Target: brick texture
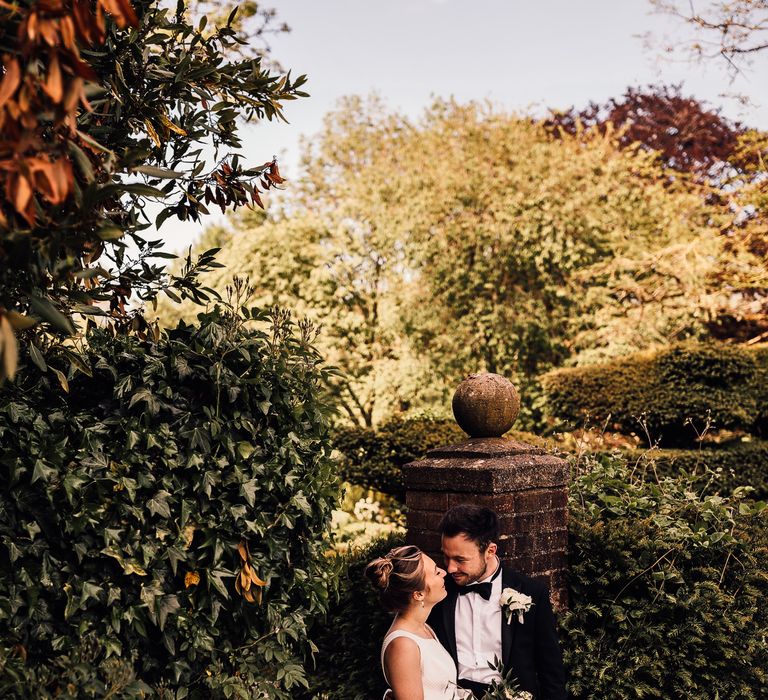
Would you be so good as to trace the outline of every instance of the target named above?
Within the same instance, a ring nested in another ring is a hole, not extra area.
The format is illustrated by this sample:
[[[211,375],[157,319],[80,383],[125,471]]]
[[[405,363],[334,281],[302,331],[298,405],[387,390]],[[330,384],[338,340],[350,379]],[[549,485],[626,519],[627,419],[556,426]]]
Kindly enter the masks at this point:
[[[496,439],[476,440],[466,443],[472,449],[455,446],[437,451],[436,456],[408,465],[405,470],[408,533],[405,541],[418,546],[441,564],[439,523],[447,508],[463,503],[471,503],[492,508],[499,514],[500,532],[498,552],[501,559],[522,573],[546,581],[550,586],[553,605],[559,610],[564,610],[568,604],[565,571],[567,564],[567,490],[568,468],[564,460],[534,450],[522,451],[518,443],[508,450],[505,443]]]

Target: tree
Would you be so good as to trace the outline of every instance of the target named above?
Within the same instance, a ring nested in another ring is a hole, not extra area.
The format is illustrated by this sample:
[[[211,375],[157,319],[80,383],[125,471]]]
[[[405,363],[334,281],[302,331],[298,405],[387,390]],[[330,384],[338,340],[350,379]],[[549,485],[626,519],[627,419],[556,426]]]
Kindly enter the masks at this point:
[[[227,267],[204,276],[205,284],[221,292],[232,273],[249,276],[257,304],[286,306],[322,327],[317,343],[327,361],[341,369],[327,387],[344,421],[368,427],[400,411],[430,407],[445,397],[445,386],[430,375],[428,359],[416,351],[403,325],[408,319],[404,310],[418,305],[423,298],[399,238],[388,224],[392,209],[378,197],[388,175],[378,143],[382,133],[406,128],[401,116],[388,114],[378,100],[347,99],[326,118],[322,132],[307,148],[304,161],[305,177],[293,183],[280,208],[271,206],[265,221],[260,212],[247,212],[235,219],[232,233],[220,235],[221,231],[207,231],[196,250],[222,245],[218,259]],[[190,321],[198,312],[190,302],[177,307],[161,301],[157,311],[164,326],[181,317]]]
[[[298,315],[311,320],[321,328],[317,344],[327,361],[340,368],[341,372],[327,377],[326,388],[345,420],[361,426],[370,426],[407,405],[418,402],[422,392],[417,377],[418,360],[414,357],[402,328],[400,313],[407,286],[394,270],[393,252],[373,230],[355,224],[307,213],[262,221],[249,213],[239,219],[233,232],[224,239],[217,258],[224,267],[204,276],[205,285],[224,291],[232,274],[249,277],[254,292],[253,301],[261,307],[278,306],[290,308]],[[158,315],[164,325],[173,325],[178,318],[192,321],[198,312],[194,304],[175,305],[165,302],[158,305]],[[211,241],[204,241],[198,249],[206,248]]]
[[[525,380],[580,353],[613,354],[701,332],[701,327],[691,318],[690,307],[700,303],[718,241],[710,222],[711,210],[687,177],[671,184],[653,154],[637,148],[621,149],[612,135],[593,132],[584,139],[572,137],[553,142],[542,124],[493,112],[476,105],[437,104],[426,114],[419,133],[404,149],[418,166],[397,175],[402,200],[410,193],[407,211],[400,221],[421,261],[418,269],[432,304],[422,305],[417,337],[439,366],[457,375],[482,368]]]
[[[658,12],[674,16],[693,28],[695,39],[681,47],[698,60],[723,59],[727,64],[729,71],[734,75],[750,64],[753,58],[760,52],[768,48],[768,0],[709,0],[705,2],[698,2],[675,0],[649,0]]]
[[[260,192],[283,182],[274,160],[255,167],[246,167],[239,156],[238,121],[283,118],[283,103],[305,95],[300,89],[306,78],[275,74],[262,68],[262,57],[243,58],[231,53],[240,40],[233,28],[234,11],[223,25],[209,31],[205,17],[194,25],[181,1],[174,11],[156,0],[99,0],[95,5],[77,0],[41,3],[25,0],[14,5],[0,3],[0,39],[5,50],[0,88],[0,179],[0,350],[4,375],[14,374],[16,347],[13,326],[42,372],[53,363],[63,371],[88,370],[77,359],[76,344],[61,338],[74,335],[79,317],[102,316],[118,330],[150,331],[140,308],[128,300],[152,301],[164,287],[169,294],[204,301],[209,296],[197,283],[197,275],[214,264],[209,254],[189,263],[180,275],[165,279],[160,240],[149,240],[149,199],[165,205],[154,222],[158,228],[170,217],[197,219],[212,203],[224,209],[261,202]]]
[[[221,259],[252,278],[261,300],[286,304],[324,323],[321,345],[346,376],[337,391],[347,399],[347,412],[359,424],[376,423],[401,409],[440,406],[448,390],[468,372],[486,370],[502,373],[528,386],[540,372],[567,362],[586,362],[708,333],[706,323],[731,292],[736,270],[721,270],[718,263],[726,241],[718,229],[729,209],[713,187],[681,172],[674,178],[652,150],[620,144],[616,131],[594,129],[553,139],[545,125],[473,104],[436,102],[417,123],[387,112],[378,104],[351,98],[330,116],[307,152],[304,175],[256,237],[248,225],[238,225],[223,246]],[[204,281],[220,291],[227,280],[214,271]],[[364,410],[353,408],[349,391],[363,398]]]
[[[620,99],[612,98],[602,105],[591,102],[587,108],[579,110],[572,108],[563,112],[553,111],[545,123],[556,138],[564,132],[574,135],[585,130],[596,129],[604,134],[610,129],[616,132],[617,141],[621,147],[630,147],[639,144],[658,153],[665,165],[675,170],[692,173],[703,177],[722,174],[723,169],[734,165],[741,138],[747,131],[744,127],[723,117],[719,109],[709,107],[693,97],[682,95],[680,86],[655,85],[644,88],[629,87]]]
[[[553,113],[545,123],[555,139],[567,134],[590,140],[594,129],[603,134],[614,133],[621,148],[642,148],[657,153],[671,182],[679,178],[678,172],[690,173],[704,187],[699,191],[713,204],[712,213],[722,239],[716,266],[711,272],[711,283],[720,287],[704,323],[709,333],[717,339],[739,342],[758,342],[768,334],[768,270],[765,265],[768,236],[765,223],[766,193],[765,163],[768,152],[768,137],[763,133],[725,119],[717,108],[710,108],[694,98],[683,96],[679,87],[652,86],[644,90],[630,87],[621,99],[612,99],[602,106],[592,103],[585,109]]]

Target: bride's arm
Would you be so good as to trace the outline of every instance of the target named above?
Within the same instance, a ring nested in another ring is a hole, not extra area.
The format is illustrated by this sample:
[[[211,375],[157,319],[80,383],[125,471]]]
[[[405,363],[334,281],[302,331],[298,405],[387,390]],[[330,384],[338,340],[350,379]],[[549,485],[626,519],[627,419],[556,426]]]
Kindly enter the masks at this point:
[[[421,674],[420,653],[419,647],[413,640],[403,637],[397,637],[390,642],[385,650],[384,660],[386,671],[386,675],[389,680],[396,700],[423,700],[423,687]]]

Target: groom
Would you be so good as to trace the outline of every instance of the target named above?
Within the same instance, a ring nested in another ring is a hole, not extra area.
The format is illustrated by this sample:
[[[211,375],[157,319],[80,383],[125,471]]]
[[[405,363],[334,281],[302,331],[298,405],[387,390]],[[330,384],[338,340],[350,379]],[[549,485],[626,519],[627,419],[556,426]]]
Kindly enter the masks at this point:
[[[481,697],[492,681],[500,678],[499,673],[488,667],[495,657],[501,660],[505,676],[510,670],[521,690],[530,692],[536,700],[566,700],[565,673],[547,586],[515,572],[510,568],[502,565],[496,553],[499,530],[497,515],[492,509],[463,503],[450,509],[440,522],[441,546],[445,561],[447,597],[435,606],[427,622],[435,631],[441,644],[450,652],[458,669],[458,686],[471,690],[476,697]],[[503,589],[508,588],[529,596],[533,604],[520,620],[516,611],[510,624],[500,604]]]

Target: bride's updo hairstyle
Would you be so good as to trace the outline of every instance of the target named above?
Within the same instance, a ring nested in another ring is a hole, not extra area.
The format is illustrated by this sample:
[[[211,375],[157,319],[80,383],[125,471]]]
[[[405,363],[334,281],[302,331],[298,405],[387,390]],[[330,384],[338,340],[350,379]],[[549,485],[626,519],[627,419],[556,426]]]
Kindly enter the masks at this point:
[[[393,549],[384,556],[371,561],[366,567],[365,574],[379,592],[380,599],[383,607],[390,612],[399,612],[405,610],[411,602],[413,593],[425,589],[425,572],[421,550],[415,546],[402,546]]]

